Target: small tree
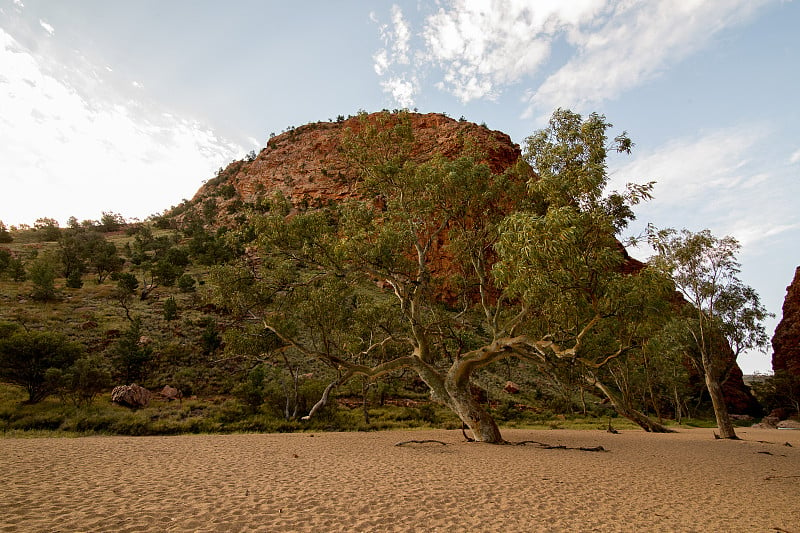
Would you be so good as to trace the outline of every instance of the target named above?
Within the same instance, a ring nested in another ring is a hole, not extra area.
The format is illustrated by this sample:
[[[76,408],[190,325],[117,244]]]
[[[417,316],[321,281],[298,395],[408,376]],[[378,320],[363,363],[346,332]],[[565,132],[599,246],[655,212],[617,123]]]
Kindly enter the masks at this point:
[[[0,243],[9,243],[13,242],[13,238],[2,221],[0,221]]]
[[[708,229],[695,233],[684,229],[680,233],[672,229],[658,230],[651,227],[649,231],[649,241],[658,254],[650,261],[653,265],[671,276],[676,288],[691,306],[685,310],[684,326],[692,341],[692,346],[696,351],[697,366],[702,373],[710,395],[721,438],[737,439],[722,391],[722,385],[737,355],[743,350],[766,347],[768,340],[762,321],[769,315],[761,303],[757,293],[739,280],[740,265],[735,257],[741,246],[733,237],[716,238]],[[729,346],[734,350],[733,360],[725,356]]]
[[[56,384],[48,378],[48,371],[56,370],[63,371],[70,367],[83,354],[83,348],[80,344],[69,341],[64,335],[52,332],[24,331],[14,328],[0,328],[0,379],[24,387],[28,393],[28,403],[38,403],[56,390]]]
[[[111,351],[116,370],[125,383],[141,382],[148,375],[148,366],[152,358],[152,347],[142,340],[141,318],[135,317],[126,331],[124,331]]]
[[[28,278],[33,282],[33,288],[31,296],[34,300],[41,301],[47,301],[55,299],[56,295],[55,285],[56,271],[55,261],[48,254],[43,254],[32,261],[28,266]]]
[[[163,316],[165,320],[169,321],[174,320],[178,318],[178,307],[174,297],[170,297],[164,302],[163,311]]]

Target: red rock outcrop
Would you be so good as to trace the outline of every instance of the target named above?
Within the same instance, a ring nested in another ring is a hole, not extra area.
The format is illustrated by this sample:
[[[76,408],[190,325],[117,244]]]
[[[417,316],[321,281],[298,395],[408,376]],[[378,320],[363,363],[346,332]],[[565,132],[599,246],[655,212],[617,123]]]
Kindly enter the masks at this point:
[[[800,377],[800,267],[797,267],[792,282],[787,288],[787,293],[783,304],[781,320],[776,328],[772,341],[773,351],[772,364],[774,372],[783,371]]]
[[[359,116],[338,122],[319,122],[292,129],[270,139],[267,144],[253,160],[234,161],[215,178],[210,180],[197,192],[192,202],[199,203],[210,197],[216,198],[220,216],[224,219],[229,206],[237,201],[252,204],[279,192],[296,207],[317,207],[356,196],[354,186],[359,173],[347,160],[342,151],[342,140],[347,131],[357,131],[362,127]],[[485,156],[484,160],[494,173],[500,173],[514,164],[521,155],[520,147],[512,142],[508,135],[465,121],[457,121],[440,114],[413,114],[408,114],[415,136],[411,157],[418,161],[425,161],[436,155],[453,158],[462,153],[465,147],[475,147]],[[392,121],[393,114],[377,114],[367,115],[367,120],[376,121],[379,117]],[[221,196],[219,190],[228,187]]]

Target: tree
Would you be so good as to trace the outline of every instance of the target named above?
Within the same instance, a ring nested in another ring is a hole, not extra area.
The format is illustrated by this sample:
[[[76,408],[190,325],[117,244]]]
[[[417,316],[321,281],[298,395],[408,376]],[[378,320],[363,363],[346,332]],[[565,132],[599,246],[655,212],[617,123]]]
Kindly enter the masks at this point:
[[[13,238],[6,227],[4,223],[0,219],[0,243],[9,243],[13,242]]]
[[[59,222],[52,218],[44,218],[44,217],[36,220],[33,226],[39,240],[47,242],[54,242],[59,240],[60,234]]]
[[[503,440],[496,422],[473,393],[473,376],[512,356],[544,366],[567,360],[583,365],[594,384],[602,383],[599,373],[605,363],[635,350],[647,329],[636,316],[650,316],[650,303],[662,279],[652,269],[630,277],[619,272],[624,256],[613,234],[633,215],[629,205],[646,196],[648,187],[632,187],[628,192],[604,197],[606,122],[595,114],[584,122],[579,115],[559,111],[543,138],[556,138],[543,157],[552,159],[562,149],[562,161],[549,163],[552,173],[537,180],[525,161],[503,175],[493,175],[478,151],[467,146],[452,160],[434,156],[423,160],[413,155],[414,139],[409,117],[404,113],[362,116],[358,127],[346,134],[342,147],[361,177],[356,185],[362,199],[290,215],[277,210],[255,220],[262,260],[261,267],[248,262],[214,270],[217,301],[244,320],[274,334],[284,349],[329,365],[334,376],[308,417],[324,406],[333,389],[358,374],[372,380],[405,368],[415,371],[431,390],[431,397],[449,407],[470,428],[476,440],[498,443]],[[557,139],[570,128],[578,128],[578,137]],[[617,143],[623,150],[631,146],[625,137]]]
[[[77,406],[91,404],[97,395],[111,386],[111,372],[105,359],[99,353],[78,358],[73,365],[64,370],[57,368],[52,368],[47,371],[47,381],[53,384],[57,392],[65,399],[69,399]]]
[[[740,265],[735,257],[741,245],[731,236],[717,238],[708,229],[695,233],[685,229],[679,232],[672,229],[658,230],[652,227],[648,231],[649,242],[658,253],[650,263],[671,276],[676,290],[680,292],[690,305],[684,310],[685,314],[682,324],[692,340],[692,346],[695,350],[697,366],[702,373],[710,396],[721,437],[731,439],[737,438],[722,392],[722,384],[740,352],[747,349],[764,348],[769,342],[762,321],[769,315],[754,290],[742,283],[738,276]],[[733,348],[733,359],[726,356],[726,351]]]
[[[51,332],[28,331],[8,327],[0,329],[0,379],[24,387],[28,393],[28,403],[38,403],[56,390],[55,385],[48,377],[48,370],[66,370],[83,354],[83,348],[80,344],[69,341],[64,335]]]
[[[140,317],[135,317],[116,343],[111,349],[111,353],[117,372],[126,383],[140,382],[148,375],[148,366],[152,358],[153,349],[143,338]]]
[[[55,285],[56,269],[56,260],[48,254],[42,254],[31,262],[28,266],[28,277],[33,283],[33,288],[31,297],[35,300],[44,302],[55,299],[56,295]]]
[[[606,132],[611,126],[602,115],[593,114],[585,118],[566,110],[557,110],[551,119],[549,127],[528,138],[526,157],[537,175],[528,184],[536,209],[511,213],[503,222],[497,249],[499,260],[494,267],[495,275],[509,297],[518,300],[527,316],[519,325],[529,336],[542,339],[544,349],[538,350],[539,362],[545,365],[577,365],[587,383],[607,397],[618,412],[649,431],[665,432],[666,428],[637,409],[620,375],[625,358],[642,357],[642,347],[658,330],[667,309],[668,286],[665,277],[653,269],[643,268],[632,275],[624,272],[628,258],[615,236],[633,217],[632,206],[650,197],[651,184],[629,184],[626,191],[603,194],[608,180],[605,161],[608,149],[629,152],[632,145],[624,132],[608,147]]]

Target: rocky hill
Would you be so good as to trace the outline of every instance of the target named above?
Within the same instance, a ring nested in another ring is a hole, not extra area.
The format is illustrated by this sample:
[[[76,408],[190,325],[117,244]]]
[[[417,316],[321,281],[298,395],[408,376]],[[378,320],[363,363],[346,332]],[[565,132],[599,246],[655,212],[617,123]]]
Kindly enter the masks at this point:
[[[347,162],[342,152],[342,142],[345,131],[357,131],[362,126],[358,116],[336,122],[319,122],[292,129],[270,139],[266,146],[255,157],[233,162],[199,190],[192,200],[195,205],[215,199],[220,219],[229,219],[237,212],[237,206],[259,206],[259,202],[279,192],[296,207],[317,207],[355,196],[353,185],[358,175],[357,170]],[[508,135],[465,121],[457,121],[440,114],[411,114],[411,122],[415,135],[415,143],[411,152],[413,159],[424,161],[435,155],[454,157],[470,147],[478,149],[494,173],[499,173],[514,164],[521,155],[520,147],[513,143]],[[368,118],[374,121],[379,114],[372,114]]]
[[[782,310],[783,314],[772,339],[773,352],[772,365],[775,372],[784,371],[800,377],[800,267],[797,267],[792,282],[787,288],[787,292]]]
[[[363,126],[359,116],[334,122],[319,122],[292,129],[270,139],[260,152],[240,161],[234,161],[201,187],[190,202],[191,209],[184,212],[202,212],[206,222],[216,226],[234,226],[245,219],[244,212],[264,210],[267,201],[279,192],[296,210],[320,207],[358,196],[354,186],[359,173],[343,154],[342,143],[348,131],[357,131]],[[480,154],[496,175],[520,162],[521,150],[507,134],[463,120],[455,120],[441,114],[413,114],[409,116],[414,133],[414,144],[411,150],[412,158],[420,162],[427,160],[436,155],[453,158],[463,153],[465,148]],[[723,387],[732,413],[759,414],[760,407],[742,378],[742,372],[735,362]],[[644,265],[629,256],[626,252],[625,272],[635,272]],[[374,121],[388,118],[386,113],[366,115],[367,120]],[[695,375],[693,380],[700,391],[702,379]]]

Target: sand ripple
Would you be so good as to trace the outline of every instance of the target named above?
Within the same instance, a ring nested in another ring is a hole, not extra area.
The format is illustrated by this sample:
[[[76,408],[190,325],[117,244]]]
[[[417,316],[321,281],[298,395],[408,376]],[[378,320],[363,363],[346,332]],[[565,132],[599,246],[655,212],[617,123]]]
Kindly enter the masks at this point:
[[[800,532],[800,431],[740,429],[741,442],[714,440],[710,431],[697,429],[670,435],[653,435],[631,430],[615,436],[602,431],[539,431],[505,430],[504,437],[513,441],[532,440],[573,447],[602,445],[608,452],[548,449],[532,446],[495,446],[464,443],[459,431],[409,431],[366,433],[152,437],[100,437],[69,439],[0,439],[0,531],[202,531],[543,531],[779,531]],[[396,442],[412,439],[439,439],[448,446],[424,444],[395,447]]]

